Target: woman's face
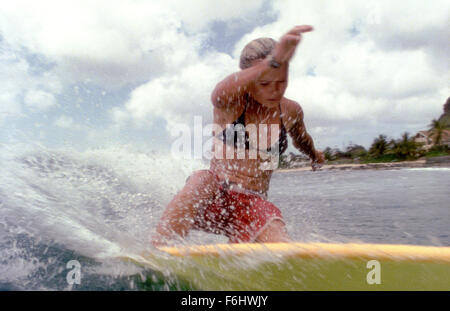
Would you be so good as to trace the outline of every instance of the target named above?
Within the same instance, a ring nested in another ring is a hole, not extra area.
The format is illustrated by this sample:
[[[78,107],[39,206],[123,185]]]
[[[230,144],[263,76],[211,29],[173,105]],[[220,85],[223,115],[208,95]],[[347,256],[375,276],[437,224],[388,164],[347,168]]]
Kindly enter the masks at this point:
[[[257,79],[252,85],[250,89],[251,94],[254,99],[261,104],[269,108],[274,108],[278,106],[284,94],[287,87],[288,81],[288,64],[284,64],[279,68],[270,70]]]

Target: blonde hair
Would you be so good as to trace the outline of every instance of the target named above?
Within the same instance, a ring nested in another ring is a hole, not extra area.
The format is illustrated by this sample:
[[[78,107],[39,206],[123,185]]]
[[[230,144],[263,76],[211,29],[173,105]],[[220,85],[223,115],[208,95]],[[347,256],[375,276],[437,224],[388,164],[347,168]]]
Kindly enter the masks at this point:
[[[265,38],[260,38],[253,40],[246,45],[242,51],[240,57],[240,63],[239,65],[241,69],[245,69],[251,67],[254,60],[266,58],[272,51],[277,43],[274,39],[263,37]]]

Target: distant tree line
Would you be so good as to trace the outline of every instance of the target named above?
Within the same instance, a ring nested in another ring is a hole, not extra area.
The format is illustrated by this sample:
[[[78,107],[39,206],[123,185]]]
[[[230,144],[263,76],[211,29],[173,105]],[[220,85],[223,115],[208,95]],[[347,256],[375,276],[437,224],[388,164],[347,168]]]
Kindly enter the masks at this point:
[[[389,162],[396,161],[415,160],[424,156],[436,156],[449,155],[450,151],[447,145],[436,144],[429,150],[425,150],[422,148],[422,144],[417,143],[406,131],[399,139],[390,139],[385,135],[379,135],[373,142],[369,149],[367,151],[363,146],[351,144],[342,151],[337,148],[332,148],[328,147],[324,149],[324,154],[327,161],[351,160],[353,162],[367,163],[370,162]]]
[[[437,156],[450,154],[449,146],[442,143],[443,132],[450,129],[450,98],[448,98],[443,108],[444,112],[439,119],[433,119],[428,127],[430,133],[433,140],[433,147],[429,150],[424,150],[421,144],[416,142],[414,136],[410,136],[408,132],[403,133],[399,139],[390,139],[385,135],[382,134],[376,137],[368,150],[359,145],[351,144],[342,151],[337,148],[332,148],[328,147],[324,150],[325,158],[329,161],[336,161],[344,159],[361,162],[386,162],[395,161],[414,160],[420,157],[427,156]]]
[[[368,150],[360,145],[351,144],[342,151],[336,148],[327,147],[324,151],[325,158],[329,161],[336,161],[345,159],[352,160],[352,162],[385,162],[409,160],[413,160],[424,155],[419,144],[414,141],[414,138],[409,135],[406,131],[399,139],[390,139],[385,135],[380,135],[376,138],[374,140],[372,144]]]
[[[433,147],[428,150],[424,150],[421,144],[416,142],[414,136],[410,136],[408,132],[403,133],[401,137],[397,139],[388,138],[387,135],[381,134],[373,140],[372,144],[368,150],[363,146],[350,143],[350,145],[341,150],[337,148],[326,147],[323,151],[325,157],[328,162],[361,163],[386,162],[411,160],[415,160],[424,156],[430,157],[435,156],[450,155],[449,145],[442,144],[442,139],[444,131],[450,130],[450,97],[444,105],[444,112],[439,119],[433,119],[428,127],[433,143]],[[301,155],[297,155],[290,153],[289,155],[280,157],[280,167],[284,168],[300,166],[300,163],[306,164],[308,159]]]

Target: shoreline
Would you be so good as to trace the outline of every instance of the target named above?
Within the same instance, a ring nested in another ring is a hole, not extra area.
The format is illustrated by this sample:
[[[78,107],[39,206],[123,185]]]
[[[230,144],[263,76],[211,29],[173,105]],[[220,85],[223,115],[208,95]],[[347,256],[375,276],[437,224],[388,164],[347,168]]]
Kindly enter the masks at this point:
[[[365,170],[369,169],[373,170],[384,169],[416,168],[439,167],[450,167],[450,157],[445,157],[440,161],[436,161],[427,159],[411,161],[393,162],[372,163],[364,164],[360,163],[342,164],[327,164],[323,165],[320,169],[321,171],[336,170]],[[303,167],[278,169],[277,172],[285,173],[286,172],[313,171],[310,165],[308,165]]]

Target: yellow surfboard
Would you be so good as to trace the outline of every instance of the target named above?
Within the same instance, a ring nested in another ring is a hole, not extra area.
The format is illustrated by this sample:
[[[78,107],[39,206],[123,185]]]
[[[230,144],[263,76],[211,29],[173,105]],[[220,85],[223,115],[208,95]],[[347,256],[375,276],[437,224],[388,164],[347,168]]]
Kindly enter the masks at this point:
[[[210,290],[334,290],[450,290],[450,247],[378,244],[339,244],[317,243],[249,243],[245,244],[219,244],[160,248],[164,255],[157,256],[153,253],[145,253],[138,256],[126,256],[126,259],[140,265],[163,269],[173,275],[187,281],[197,289]]]

